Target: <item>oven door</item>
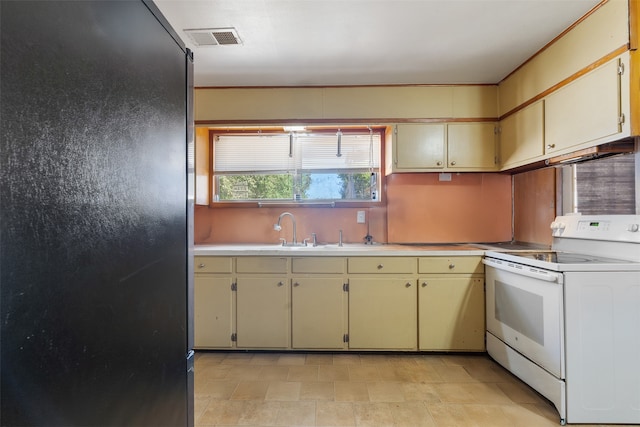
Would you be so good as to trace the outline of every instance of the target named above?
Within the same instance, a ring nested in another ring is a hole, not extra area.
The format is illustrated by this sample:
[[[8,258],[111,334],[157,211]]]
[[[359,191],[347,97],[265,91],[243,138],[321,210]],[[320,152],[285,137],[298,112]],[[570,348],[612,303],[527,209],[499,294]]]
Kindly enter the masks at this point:
[[[563,274],[531,267],[493,258],[485,258],[486,290],[486,303],[487,331],[559,379],[565,379],[564,364],[564,340],[563,293]]]

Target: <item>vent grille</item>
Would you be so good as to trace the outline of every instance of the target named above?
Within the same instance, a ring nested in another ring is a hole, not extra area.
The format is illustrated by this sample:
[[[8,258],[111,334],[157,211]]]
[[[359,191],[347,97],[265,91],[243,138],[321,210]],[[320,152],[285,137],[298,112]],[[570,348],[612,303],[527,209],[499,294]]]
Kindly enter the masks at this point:
[[[196,46],[207,46],[230,45],[238,45],[242,43],[235,28],[210,28],[208,29],[185,29],[184,31]]]

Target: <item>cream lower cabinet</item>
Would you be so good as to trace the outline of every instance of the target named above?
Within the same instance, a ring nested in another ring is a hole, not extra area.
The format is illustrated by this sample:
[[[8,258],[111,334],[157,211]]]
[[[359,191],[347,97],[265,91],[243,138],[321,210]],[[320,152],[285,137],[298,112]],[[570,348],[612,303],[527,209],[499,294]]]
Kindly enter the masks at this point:
[[[419,322],[419,349],[434,351],[483,351],[485,347],[484,339],[485,331],[484,275],[480,257],[431,257],[419,259],[419,273],[432,273],[419,276],[418,300]]]
[[[234,326],[234,297],[232,288],[233,282],[231,275],[234,259],[226,257],[195,257],[194,262],[195,271],[194,284],[194,346],[199,349],[216,348],[232,348],[232,337]]]
[[[292,299],[291,310],[292,349],[346,349],[345,337],[347,324],[347,300],[344,274],[346,260],[341,257],[301,257],[292,259],[292,286],[291,295]]]
[[[290,347],[290,294],[291,290],[290,281],[288,277],[289,259],[284,257],[237,257],[236,262],[236,336],[238,348],[276,348],[283,349]]]
[[[405,257],[362,257],[348,259],[349,285],[349,349],[360,349],[410,350],[417,349],[417,279],[414,274],[416,270],[416,259]]]

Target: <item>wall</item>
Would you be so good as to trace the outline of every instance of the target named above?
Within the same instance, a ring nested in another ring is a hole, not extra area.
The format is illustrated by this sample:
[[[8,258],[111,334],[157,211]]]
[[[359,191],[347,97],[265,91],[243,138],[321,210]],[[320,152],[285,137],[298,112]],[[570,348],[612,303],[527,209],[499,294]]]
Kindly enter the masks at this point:
[[[550,245],[552,239],[549,226],[556,216],[556,168],[545,168],[537,170],[514,175],[513,179],[514,191],[514,240],[519,241]]]

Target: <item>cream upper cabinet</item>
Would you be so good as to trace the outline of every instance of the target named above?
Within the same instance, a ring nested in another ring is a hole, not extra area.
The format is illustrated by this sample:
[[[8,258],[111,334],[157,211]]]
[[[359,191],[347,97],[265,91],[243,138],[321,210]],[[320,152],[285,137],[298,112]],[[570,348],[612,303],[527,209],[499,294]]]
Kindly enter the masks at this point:
[[[421,124],[397,124],[394,131],[392,172],[464,171],[470,171],[497,170],[495,124],[487,122],[477,123]]]
[[[545,98],[545,154],[552,154],[581,145],[585,145],[622,132],[621,89],[621,74],[623,70],[620,59],[616,59],[590,72]]]
[[[500,125],[501,131],[499,135],[500,141],[500,157],[503,168],[517,167],[528,163],[540,157],[544,154],[544,101],[540,100],[513,114],[501,121]]]
[[[447,125],[447,168],[453,170],[472,170],[476,171],[487,170],[496,170],[497,166],[496,147],[496,124],[492,122],[484,123],[451,123]]]
[[[399,172],[406,171],[406,172],[424,169],[441,169],[445,167],[445,124],[398,124],[394,130],[393,153],[394,157],[393,162],[393,172]]]

